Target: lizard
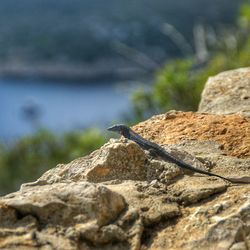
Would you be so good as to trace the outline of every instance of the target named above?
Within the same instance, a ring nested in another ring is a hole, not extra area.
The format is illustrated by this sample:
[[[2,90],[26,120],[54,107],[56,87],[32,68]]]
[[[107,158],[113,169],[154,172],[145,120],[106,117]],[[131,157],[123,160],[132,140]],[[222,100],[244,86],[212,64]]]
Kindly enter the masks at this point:
[[[234,182],[234,181],[220,175],[200,169],[195,167],[172,155],[159,145],[144,138],[132,130],[132,129],[125,125],[121,124],[117,125],[115,125],[107,129],[108,131],[112,131],[120,134],[126,138],[133,141],[138,144],[141,148],[148,151],[153,155],[157,156],[163,159],[164,160],[174,163],[179,167],[185,169],[191,170],[191,171],[210,176],[214,176],[225,180],[230,182]]]

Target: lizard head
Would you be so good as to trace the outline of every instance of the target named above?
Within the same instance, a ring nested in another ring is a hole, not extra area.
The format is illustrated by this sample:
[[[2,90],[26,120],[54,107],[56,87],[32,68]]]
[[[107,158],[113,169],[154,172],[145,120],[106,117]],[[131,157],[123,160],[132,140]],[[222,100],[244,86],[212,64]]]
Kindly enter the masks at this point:
[[[125,125],[121,124],[117,125],[115,125],[108,128],[107,130],[110,131],[116,132],[122,135],[124,135],[128,133],[129,131],[129,127]]]

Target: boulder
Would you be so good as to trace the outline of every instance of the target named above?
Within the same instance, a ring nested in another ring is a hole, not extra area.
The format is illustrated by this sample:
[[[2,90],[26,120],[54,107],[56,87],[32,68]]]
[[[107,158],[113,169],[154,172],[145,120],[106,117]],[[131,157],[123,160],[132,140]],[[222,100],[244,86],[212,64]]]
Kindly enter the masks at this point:
[[[250,67],[248,68],[240,68],[240,69],[223,72],[215,76],[209,78],[204,88],[198,111],[201,112],[206,112],[216,114],[233,114],[238,113],[248,117],[250,117]]]

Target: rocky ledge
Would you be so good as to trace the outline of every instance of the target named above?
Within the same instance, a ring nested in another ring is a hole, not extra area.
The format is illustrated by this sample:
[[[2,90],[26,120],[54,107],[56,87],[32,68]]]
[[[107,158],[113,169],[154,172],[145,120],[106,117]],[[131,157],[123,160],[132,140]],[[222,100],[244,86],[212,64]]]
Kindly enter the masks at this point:
[[[89,155],[75,160],[67,164],[61,164],[43,174],[36,182],[23,184],[19,191],[0,198],[0,249],[145,249],[224,249],[237,250],[250,249],[250,183],[250,123],[250,119],[245,111],[250,109],[248,98],[239,99],[239,105],[235,104],[239,113],[226,110],[224,105],[205,105],[205,99],[211,99],[212,93],[231,78],[232,74],[237,74],[239,80],[233,82],[240,91],[250,90],[250,69],[240,70],[222,73],[224,81],[215,81],[209,80],[204,90],[200,107],[202,110],[209,106],[217,109],[208,108],[210,113],[177,112],[173,111],[156,116],[133,127],[135,131],[148,139],[160,144],[173,154],[197,167],[228,177],[238,179],[246,183],[233,184],[217,178],[181,170],[176,165],[152,157],[135,143],[124,138],[113,139]],[[229,92],[232,100],[237,101],[231,96],[239,92],[226,91],[215,94],[217,99],[226,100]]]

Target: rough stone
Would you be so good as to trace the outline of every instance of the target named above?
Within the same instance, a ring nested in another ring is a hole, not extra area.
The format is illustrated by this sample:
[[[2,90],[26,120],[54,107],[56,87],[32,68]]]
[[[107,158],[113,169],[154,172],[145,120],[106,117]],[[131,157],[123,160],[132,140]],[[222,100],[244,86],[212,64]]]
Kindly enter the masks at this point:
[[[67,226],[78,223],[85,223],[89,221],[95,221],[97,225],[102,226],[108,223],[116,217],[125,207],[125,202],[123,197],[111,191],[102,185],[98,186],[87,182],[79,182],[77,183],[59,183],[52,185],[47,185],[32,187],[27,186],[23,188],[18,192],[4,198],[0,199],[0,202],[6,206],[13,208],[22,216],[32,215],[42,223],[49,223]]]
[[[152,240],[148,246],[147,244],[147,249],[208,249],[206,250],[214,249],[225,250],[238,245],[238,243],[245,244],[247,250],[250,242],[249,233],[250,233],[249,226],[250,216],[249,195],[250,189],[249,186],[240,188],[241,192],[245,193],[239,197],[239,187],[233,187],[221,195],[189,207],[183,207],[182,212],[183,216],[173,225],[163,227],[159,230],[157,235]]]
[[[208,178],[192,178],[188,177],[190,178],[182,178],[184,179],[178,181],[178,183],[173,184],[168,187],[168,192],[172,195],[170,198],[171,200],[185,205],[189,204],[196,203],[201,200],[208,198],[214,195],[215,194],[220,193],[226,191],[227,187],[227,185],[224,181],[220,181],[214,182],[212,179]]]
[[[227,250],[229,245],[235,248],[243,245],[237,244],[243,239],[235,237],[242,231],[249,237],[247,217],[249,210],[239,209],[239,205],[243,205],[243,193],[247,198],[250,193],[249,185],[233,185],[215,177],[211,177],[182,170],[173,164],[153,158],[141,149],[136,152],[132,151],[131,155],[138,154],[138,159],[143,159],[142,180],[122,180],[119,175],[103,176],[103,184],[97,184],[72,178],[70,166],[78,171],[79,175],[86,170],[86,164],[82,164],[84,158],[80,159],[78,167],[75,159],[72,163],[57,166],[53,171],[54,176],[64,176],[49,184],[53,177],[51,170],[42,176],[42,181],[23,185],[20,191],[8,195],[0,199],[0,248],[9,248],[13,247],[37,249],[38,245],[42,249],[65,249],[61,246],[66,246],[66,249],[180,249],[193,249],[200,245],[205,249],[211,245]],[[220,146],[217,142],[188,140],[184,143],[174,145],[165,148],[180,158],[198,167],[226,176],[249,177],[250,169],[250,158],[244,159],[225,155]],[[126,147],[134,147],[135,143],[122,140],[112,141],[93,153],[95,158],[105,165],[106,154],[100,153],[114,150],[119,156],[120,144],[124,143]],[[226,223],[217,225],[216,218],[221,215],[221,211],[228,211],[228,215],[234,218]],[[222,237],[222,230],[228,230],[227,234],[232,240]],[[128,162],[130,158],[130,153],[124,156]],[[236,211],[239,219],[235,220],[233,215]],[[92,173],[98,177],[100,172],[96,171]],[[189,230],[196,236],[189,237]],[[220,238],[215,239],[216,233],[220,234]],[[210,229],[209,225],[214,226],[214,230]],[[183,225],[190,228],[184,230]],[[213,224],[210,220],[213,215]],[[211,242],[206,246],[206,241]],[[235,225],[236,229],[231,229]]]
[[[181,214],[180,212],[178,204],[174,202],[168,202],[166,199],[167,196],[164,191],[157,194],[151,191],[151,195],[147,193],[150,189],[150,185],[146,182],[143,183],[144,188],[141,189],[140,186],[142,183],[126,182],[121,184],[115,185],[107,185],[110,189],[122,195],[126,200],[129,205],[134,212],[134,208],[141,217],[143,221],[143,226],[151,226],[158,223],[162,220],[175,217]],[[154,191],[158,191],[157,187]]]
[[[250,157],[250,118],[239,115],[222,115],[204,114],[192,112],[181,112],[173,111],[165,114],[153,116],[151,119],[140,123],[133,127],[135,131],[144,137],[157,143],[162,145],[171,144],[184,143],[190,140],[195,141],[213,141],[218,143],[225,154],[242,158]]]
[[[117,234],[111,234],[109,229],[114,226],[109,224],[116,219],[125,208],[126,204],[124,198],[118,194],[101,185],[97,185],[86,182],[80,182],[76,183],[56,183],[56,184],[31,187],[27,186],[21,189],[20,191],[0,199],[0,212],[1,226],[5,228],[0,231],[0,247],[10,246],[17,243],[14,241],[18,241],[22,242],[27,239],[30,243],[30,246],[36,246],[38,243],[43,245],[43,238],[57,249],[58,245],[57,241],[61,238],[67,228],[71,228],[72,232],[71,236],[75,234],[75,238],[79,238],[86,234],[86,238],[94,243],[98,244],[102,242],[106,243],[122,237],[122,229],[113,230]],[[67,235],[70,239],[68,232],[63,240],[66,245],[71,245],[70,240],[67,240]],[[99,242],[96,239],[96,235],[100,232]],[[8,238],[1,242],[1,237]],[[81,232],[84,226],[86,233]],[[61,233],[57,232],[60,227]],[[123,234],[123,239],[126,237]]]
[[[69,181],[79,181],[86,180],[94,183],[117,179],[122,180],[144,180],[146,176],[146,172],[144,166],[147,158],[145,152],[135,143],[130,141],[124,140],[121,141],[112,139],[109,143],[106,144],[98,150],[85,157],[79,158],[65,165],[61,164],[54,168],[48,171],[42,176],[33,185],[45,183],[53,183],[60,182],[64,180]]]
[[[250,67],[248,68],[243,68],[236,70],[232,70],[221,73],[213,77],[210,77],[207,82],[202,93],[202,96],[198,112],[206,112],[216,114],[232,114],[239,113],[245,116],[250,117]]]

